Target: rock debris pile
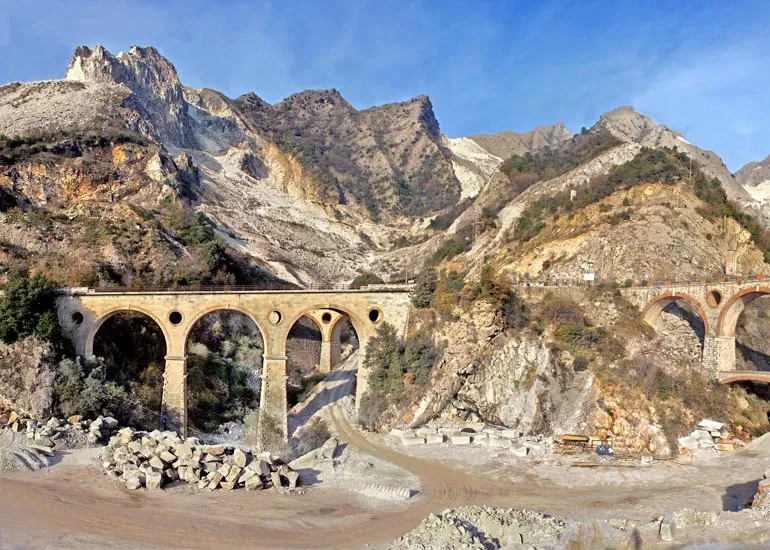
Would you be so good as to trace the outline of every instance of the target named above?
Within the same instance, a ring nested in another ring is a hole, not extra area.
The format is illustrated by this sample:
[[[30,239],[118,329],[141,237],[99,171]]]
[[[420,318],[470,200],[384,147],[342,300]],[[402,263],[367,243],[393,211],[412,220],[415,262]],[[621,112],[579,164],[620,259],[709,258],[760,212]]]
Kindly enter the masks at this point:
[[[733,451],[736,447],[744,445],[743,441],[732,437],[723,423],[708,419],[702,419],[689,435],[679,438],[677,442],[680,454],[687,454],[699,450]]]
[[[118,429],[118,421],[111,417],[100,416],[94,421],[84,420],[78,415],[63,419],[52,417],[44,424],[25,416],[12,409],[7,409],[0,412],[0,428],[4,428],[16,433],[25,433],[29,441],[28,446],[33,449],[46,453],[51,453],[56,449],[69,449],[96,445],[105,441]]]
[[[469,506],[456,509],[450,509],[437,514],[431,514],[417,528],[398,539],[390,546],[391,550],[401,549],[446,550],[471,548],[480,549],[517,548],[530,548],[537,549],[553,547],[564,533],[566,527],[563,521],[534,511],[497,508],[484,506]]]
[[[174,432],[156,430],[152,432],[136,431],[132,428],[124,428],[111,438],[103,453],[103,465],[109,475],[119,479],[130,489],[145,487],[149,489],[160,489],[166,484],[178,481],[196,485],[201,489],[223,489],[232,490],[243,487],[248,490],[259,490],[271,487],[295,489],[299,482],[299,474],[287,465],[266,453],[253,454],[236,447],[225,445],[203,445],[195,438],[182,439]]]

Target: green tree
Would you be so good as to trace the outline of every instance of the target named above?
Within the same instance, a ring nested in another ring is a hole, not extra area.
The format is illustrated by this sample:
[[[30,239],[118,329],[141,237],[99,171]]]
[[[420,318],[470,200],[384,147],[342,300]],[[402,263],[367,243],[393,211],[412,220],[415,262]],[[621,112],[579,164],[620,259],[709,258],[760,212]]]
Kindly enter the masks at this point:
[[[412,304],[417,308],[423,309],[430,307],[433,300],[434,293],[437,286],[438,278],[435,267],[426,267],[417,278],[415,287],[412,293]]]
[[[0,301],[0,340],[6,343],[10,343],[29,335],[34,335],[43,340],[52,341],[58,341],[60,331],[55,306],[55,294],[57,287],[56,283],[39,274],[31,277],[24,271],[15,271],[10,274],[4,290],[4,295]]]

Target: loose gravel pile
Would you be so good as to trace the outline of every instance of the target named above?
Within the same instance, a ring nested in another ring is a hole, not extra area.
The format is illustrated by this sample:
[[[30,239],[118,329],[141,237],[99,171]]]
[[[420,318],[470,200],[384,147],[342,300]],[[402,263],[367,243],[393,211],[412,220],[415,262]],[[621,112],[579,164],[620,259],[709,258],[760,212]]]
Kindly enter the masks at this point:
[[[497,508],[482,506],[469,506],[444,511],[438,514],[431,514],[417,528],[403,536],[390,546],[391,550],[402,549],[441,550],[466,549],[470,548],[482,550],[503,548],[510,549],[543,549],[553,547],[565,531],[565,522],[534,511]]]

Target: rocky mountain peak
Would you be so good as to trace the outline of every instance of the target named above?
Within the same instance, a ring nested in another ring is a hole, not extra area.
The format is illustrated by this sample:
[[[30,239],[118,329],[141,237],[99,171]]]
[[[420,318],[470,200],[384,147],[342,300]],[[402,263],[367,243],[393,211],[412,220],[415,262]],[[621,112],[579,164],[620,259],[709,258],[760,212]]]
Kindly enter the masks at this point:
[[[175,67],[153,47],[140,47],[134,46],[127,52],[122,52],[117,55],[112,54],[102,46],[97,45],[92,49],[86,46],[77,46],[65,73],[65,80],[105,82],[123,84],[133,91],[150,90],[162,97],[181,97],[181,84]]]
[[[526,132],[514,132],[509,130],[494,134],[481,134],[469,136],[471,139],[491,154],[504,160],[515,154],[531,153],[546,147],[556,148],[572,138],[572,134],[563,122],[559,121],[554,124],[539,126]]]
[[[186,120],[186,104],[184,100],[183,89],[175,67],[153,47],[131,47],[129,51],[113,55],[102,46],[98,45],[92,48],[78,45],[66,70],[64,79],[69,81],[88,82],[123,85],[132,92],[128,104],[140,114],[141,120],[135,122],[135,130],[163,141],[169,141],[179,145],[194,145]]]
[[[326,89],[322,90],[307,90],[296,93],[289,96],[275,105],[278,110],[289,109],[297,109],[315,113],[326,113],[340,109],[348,111],[354,111],[354,109],[343,97],[337,89]]]
[[[701,149],[688,142],[682,134],[662,124],[657,124],[650,118],[638,112],[631,106],[621,106],[602,115],[594,128],[604,128],[617,138],[626,143],[636,143],[645,147],[656,148],[668,147],[677,149],[684,152],[700,165],[707,176],[719,178],[729,198],[740,203],[750,200],[749,194],[739,185],[720,157],[713,152]]]

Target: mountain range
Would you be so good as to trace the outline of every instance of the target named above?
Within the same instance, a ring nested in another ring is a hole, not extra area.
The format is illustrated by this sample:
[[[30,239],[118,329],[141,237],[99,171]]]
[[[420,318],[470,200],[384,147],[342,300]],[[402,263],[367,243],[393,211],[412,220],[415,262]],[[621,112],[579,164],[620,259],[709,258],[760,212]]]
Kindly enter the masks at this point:
[[[617,280],[631,276],[655,278],[668,268],[684,275],[725,270],[723,249],[744,247],[739,269],[757,271],[763,264],[738,226],[717,228],[719,221],[694,218],[699,199],[681,186],[651,190],[636,200],[631,190],[612,207],[620,211],[635,201],[643,212],[652,196],[661,204],[691,204],[691,211],[632,213],[613,225],[586,206],[582,223],[560,219],[562,234],[523,242],[513,237],[522,217],[538,200],[581,189],[650,149],[683,152],[707,178],[716,178],[732,203],[766,223],[770,212],[770,157],[731,173],[716,153],[699,149],[680,134],[625,106],[603,114],[594,126],[574,135],[560,122],[521,133],[507,132],[450,138],[443,134],[428,97],[357,110],[335,90],[302,91],[271,105],[252,92],[233,99],[215,90],[184,87],[173,65],[152,47],[134,47],[115,56],[102,47],[77,47],[61,80],[6,84],[0,90],[0,134],[5,135],[0,161],[0,260],[36,265],[74,284],[79,277],[92,284],[127,284],[141,280],[170,284],[175,265],[188,261],[191,281],[203,267],[184,232],[190,213],[202,212],[240,269],[215,264],[242,281],[277,280],[300,285],[344,283],[369,270],[387,279],[408,276],[429,260],[472,271],[490,262],[518,276],[575,278],[588,269]],[[546,159],[552,166],[537,176],[520,168],[525,159]],[[649,235],[628,240],[645,226]]]

